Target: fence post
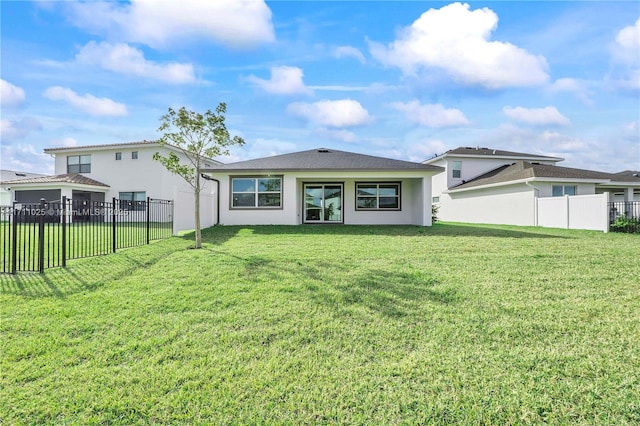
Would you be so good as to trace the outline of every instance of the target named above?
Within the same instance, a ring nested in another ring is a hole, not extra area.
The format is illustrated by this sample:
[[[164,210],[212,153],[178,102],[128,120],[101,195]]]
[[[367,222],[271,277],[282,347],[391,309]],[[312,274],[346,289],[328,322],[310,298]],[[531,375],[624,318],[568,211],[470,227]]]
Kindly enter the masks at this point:
[[[146,204],[146,244],[150,244],[150,197],[147,197]]]
[[[43,274],[44,271],[44,239],[45,226],[44,226],[46,202],[44,198],[40,198],[39,217],[39,224],[38,247],[38,271]]]
[[[17,274],[17,237],[18,231],[17,233],[18,222],[17,220],[18,216],[16,208],[16,204],[14,201],[12,211],[13,221],[12,234],[11,259],[12,263],[11,268],[11,274]]]
[[[116,250],[116,199],[114,196],[112,199],[112,250],[115,254]]]
[[[66,240],[67,210],[66,207],[67,203],[67,199],[66,195],[62,197],[62,235],[61,240],[62,248],[61,246],[62,262],[62,267],[66,267],[66,257],[67,253]]]

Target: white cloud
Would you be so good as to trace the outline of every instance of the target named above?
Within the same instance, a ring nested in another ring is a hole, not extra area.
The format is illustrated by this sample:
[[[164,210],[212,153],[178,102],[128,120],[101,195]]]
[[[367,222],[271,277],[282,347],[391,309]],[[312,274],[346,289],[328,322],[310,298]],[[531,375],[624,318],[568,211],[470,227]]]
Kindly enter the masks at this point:
[[[350,127],[362,125],[371,121],[368,111],[357,101],[348,99],[334,101],[326,100],[310,103],[296,102],[288,105],[287,113],[304,118],[320,126],[339,128]]]
[[[548,86],[547,90],[552,93],[572,93],[581,101],[586,105],[591,106],[593,105],[593,101],[591,97],[592,92],[589,87],[592,84],[588,81],[571,78],[561,78],[556,80]]]
[[[52,147],[57,147],[55,148],[64,147],[75,147],[79,145],[78,141],[75,139],[71,137],[65,137],[61,139],[54,139],[50,141],[49,145]]]
[[[247,139],[247,144],[242,147],[231,147],[230,152],[230,156],[223,156],[216,158],[218,160],[224,163],[229,163],[277,155],[293,152],[300,148],[294,143],[288,142],[275,138],[271,139],[267,138],[257,138],[254,143]]]
[[[74,2],[67,5],[68,17],[74,25],[91,33],[106,36],[112,40],[140,43],[156,48],[178,45],[186,41],[197,40],[209,40],[231,48],[245,48],[275,41],[275,36],[271,11],[264,1],[253,0],[249,1],[224,0],[208,1],[195,0],[165,1],[133,0],[129,3],[105,2]]]
[[[637,135],[640,133],[640,121],[636,120],[628,123],[623,126],[623,129],[626,131],[631,132]]]
[[[391,104],[392,107],[405,113],[406,117],[412,122],[422,126],[436,128],[464,126],[471,124],[465,116],[463,112],[457,109],[446,109],[442,104],[426,104],[422,105],[416,100],[414,100],[406,103],[400,102],[395,102]]]
[[[42,95],[50,100],[59,101],[63,101],[75,108],[95,116],[123,116],[128,114],[126,106],[124,104],[116,102],[108,98],[98,98],[90,94],[86,94],[82,96],[77,94],[73,90],[59,86],[55,86],[47,89]]]
[[[585,142],[576,137],[562,134],[555,131],[544,131],[540,136],[541,141],[550,149],[551,149],[556,153],[564,153],[579,152],[587,149]]]
[[[405,75],[416,75],[420,71],[427,71],[434,68],[443,70],[461,83],[471,85],[478,85],[491,89],[522,86],[532,86],[544,84],[548,79],[548,66],[544,57],[530,54],[525,50],[507,42],[490,41],[490,34],[497,28],[498,16],[490,9],[484,8],[471,11],[468,4],[454,3],[438,9],[429,9],[410,26],[405,28],[399,33],[398,38],[387,46],[370,41],[370,49],[373,56],[386,65],[399,67]]]
[[[3,79],[0,79],[0,104],[3,107],[14,107],[19,106],[23,104],[25,100],[25,93],[23,89],[10,83]]]
[[[351,131],[343,129],[330,129],[322,128],[318,129],[317,133],[324,138],[327,138],[335,140],[346,143],[352,143],[356,141],[357,137],[355,133]]]
[[[12,141],[24,138],[32,131],[42,130],[42,125],[38,119],[31,117],[26,117],[18,120],[4,119],[0,119],[0,136],[3,141]]]
[[[258,158],[283,154],[293,152],[297,150],[296,144],[276,139],[257,138],[255,142],[250,146],[248,150],[251,158]]]
[[[542,108],[534,108],[514,107],[507,106],[503,108],[503,113],[508,117],[516,121],[536,126],[551,125],[569,125],[570,121],[556,109],[556,107],[549,106]]]
[[[637,63],[640,59],[640,18],[638,18],[634,25],[632,25],[625,27],[619,31],[616,37],[614,45],[614,54],[622,61],[629,63]]]
[[[312,95],[314,91],[304,85],[303,78],[303,73],[302,69],[296,67],[282,66],[271,68],[271,78],[268,80],[262,79],[252,75],[246,78],[247,81],[268,93],[283,95],[293,95],[297,94],[308,95]]]
[[[336,58],[354,58],[360,62],[360,63],[364,64],[366,61],[364,56],[360,50],[354,47],[350,46],[340,46],[333,49],[332,55]]]
[[[640,17],[633,25],[627,26],[619,31],[613,44],[612,51],[614,61],[613,78],[621,89],[627,89],[636,90],[640,89]]]
[[[105,42],[96,43],[95,41],[91,41],[81,48],[75,59],[80,63],[91,65],[96,65],[108,70],[123,74],[149,78],[177,84],[186,83],[191,83],[196,81],[192,64],[176,63],[159,64],[146,60],[142,51],[123,43],[112,44]]]
[[[6,144],[4,143],[0,145],[0,150],[2,161],[2,168],[6,169],[29,172],[44,173],[53,174],[54,165],[54,161],[52,157],[43,153],[41,149],[36,149],[32,144]]]

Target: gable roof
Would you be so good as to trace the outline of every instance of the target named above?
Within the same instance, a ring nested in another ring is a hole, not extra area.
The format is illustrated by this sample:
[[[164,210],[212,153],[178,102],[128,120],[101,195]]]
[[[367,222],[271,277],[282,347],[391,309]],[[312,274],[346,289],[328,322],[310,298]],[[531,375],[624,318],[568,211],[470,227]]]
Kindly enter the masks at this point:
[[[451,191],[510,182],[538,178],[576,180],[587,180],[595,182],[609,182],[612,175],[608,173],[582,169],[578,169],[545,164],[533,163],[525,161],[519,161],[512,164],[499,167],[475,178],[450,188]]]
[[[379,157],[325,148],[309,150],[220,165],[204,170],[209,172],[228,171],[291,171],[310,170],[323,171],[365,171],[378,170],[395,171],[418,170],[436,172],[443,171],[441,167],[407,161]]]
[[[68,183],[82,185],[109,187],[108,185],[77,173],[72,173],[70,174],[64,174],[49,176],[29,177],[31,178],[20,179],[0,182],[4,185],[39,184],[56,183]]]
[[[428,164],[443,159],[446,157],[472,157],[481,158],[485,157],[506,158],[517,160],[537,160],[558,162],[563,160],[563,158],[534,154],[509,151],[488,148],[474,147],[459,147],[445,152],[423,162]]]

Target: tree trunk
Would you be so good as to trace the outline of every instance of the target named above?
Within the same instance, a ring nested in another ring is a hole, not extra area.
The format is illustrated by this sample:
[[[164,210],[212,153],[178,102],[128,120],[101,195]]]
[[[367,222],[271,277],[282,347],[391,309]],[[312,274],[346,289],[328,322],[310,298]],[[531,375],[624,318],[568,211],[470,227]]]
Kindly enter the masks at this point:
[[[200,217],[200,190],[201,192],[199,169],[196,169],[195,185],[194,189],[195,207],[195,249],[199,249],[202,247],[202,243]]]

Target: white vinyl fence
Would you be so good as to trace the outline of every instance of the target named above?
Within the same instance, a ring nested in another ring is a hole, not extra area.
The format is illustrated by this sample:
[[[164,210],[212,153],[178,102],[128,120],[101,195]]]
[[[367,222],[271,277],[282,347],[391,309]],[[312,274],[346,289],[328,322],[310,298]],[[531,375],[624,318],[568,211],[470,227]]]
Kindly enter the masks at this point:
[[[607,194],[594,194],[588,195],[536,198],[536,210],[537,226],[555,228],[596,230],[608,232],[609,221],[608,212],[608,198]]]

